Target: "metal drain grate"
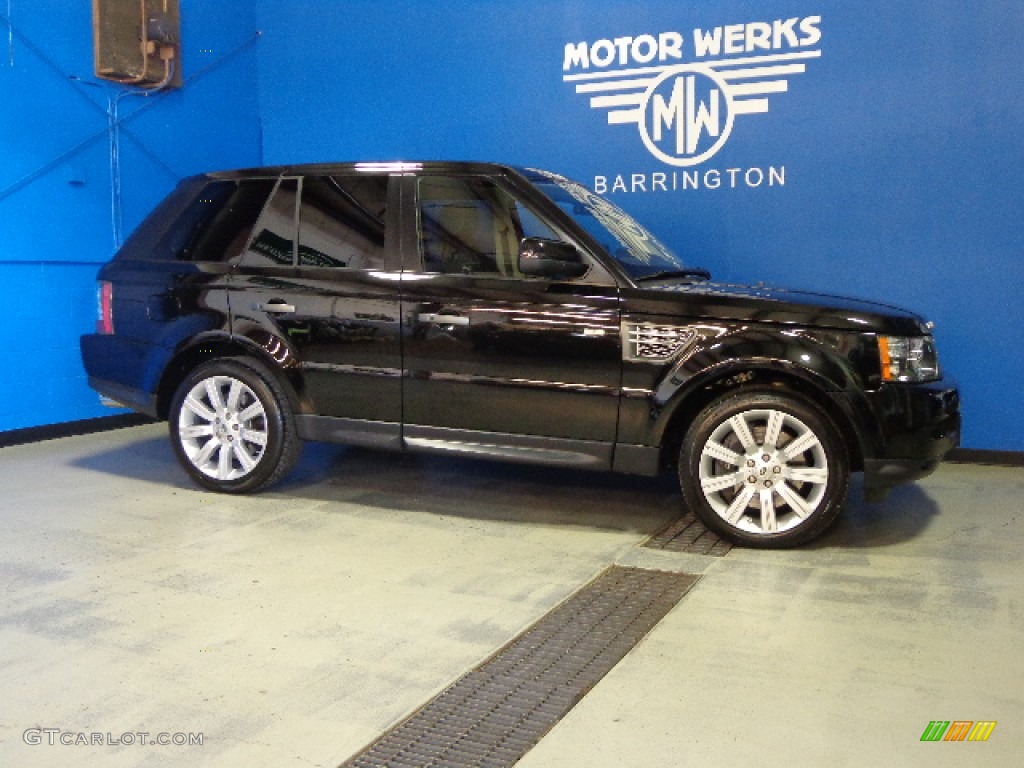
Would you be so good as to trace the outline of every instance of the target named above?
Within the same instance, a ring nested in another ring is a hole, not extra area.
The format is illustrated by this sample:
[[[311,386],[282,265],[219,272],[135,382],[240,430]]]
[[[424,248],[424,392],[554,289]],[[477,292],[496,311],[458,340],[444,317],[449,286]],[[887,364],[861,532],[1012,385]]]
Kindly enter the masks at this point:
[[[513,765],[549,731],[627,652],[641,640],[698,580],[700,576],[612,566],[478,667],[465,675],[340,768],[501,768]]]
[[[724,556],[730,551],[733,545],[708,529],[690,512],[686,512],[683,516],[649,539],[643,546],[656,549],[716,556]]]

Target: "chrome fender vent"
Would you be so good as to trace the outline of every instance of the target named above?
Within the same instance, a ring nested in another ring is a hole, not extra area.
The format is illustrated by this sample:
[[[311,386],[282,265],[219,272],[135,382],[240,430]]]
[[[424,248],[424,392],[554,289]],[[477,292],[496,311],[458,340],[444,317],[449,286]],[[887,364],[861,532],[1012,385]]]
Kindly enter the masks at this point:
[[[626,361],[663,363],[672,360],[694,343],[698,333],[690,327],[626,322],[623,326],[623,344]]]

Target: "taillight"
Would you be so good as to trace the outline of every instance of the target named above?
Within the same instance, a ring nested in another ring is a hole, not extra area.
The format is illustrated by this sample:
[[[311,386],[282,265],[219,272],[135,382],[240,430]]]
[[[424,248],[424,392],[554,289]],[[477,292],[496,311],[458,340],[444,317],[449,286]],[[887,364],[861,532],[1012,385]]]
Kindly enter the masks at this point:
[[[97,288],[97,319],[96,332],[99,334],[113,334],[112,291],[112,284],[108,282],[100,281]]]

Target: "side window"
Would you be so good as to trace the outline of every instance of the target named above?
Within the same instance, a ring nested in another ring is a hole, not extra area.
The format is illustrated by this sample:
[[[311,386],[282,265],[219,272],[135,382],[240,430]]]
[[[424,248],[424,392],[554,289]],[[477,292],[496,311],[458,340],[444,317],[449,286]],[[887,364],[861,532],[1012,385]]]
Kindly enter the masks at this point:
[[[287,178],[281,180],[270,199],[264,207],[254,228],[247,248],[242,256],[241,264],[249,267],[284,266],[294,266],[295,215],[297,199],[297,179]]]
[[[525,236],[559,240],[556,233],[513,196],[486,177],[425,176],[418,180],[419,220],[419,240],[425,271],[455,274],[494,274],[508,277],[521,276],[517,263],[520,242]]]
[[[274,184],[274,179],[250,179],[209,181],[199,187],[182,188],[160,206],[143,224],[132,237],[131,250],[133,254],[145,254],[148,258],[187,261],[217,262],[228,260],[240,252]],[[173,216],[167,215],[176,208]]]
[[[387,195],[389,176],[360,175],[307,177],[303,180],[299,227],[299,266],[362,269],[382,268],[385,263],[385,228]]]

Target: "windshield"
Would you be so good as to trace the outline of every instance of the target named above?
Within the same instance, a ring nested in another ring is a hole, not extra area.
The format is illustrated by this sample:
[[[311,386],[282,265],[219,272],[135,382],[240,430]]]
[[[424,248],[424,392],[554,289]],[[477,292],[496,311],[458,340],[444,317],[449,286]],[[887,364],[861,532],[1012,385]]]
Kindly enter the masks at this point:
[[[535,171],[542,178],[535,180],[535,185],[582,227],[616,260],[633,279],[641,279],[664,273],[677,273],[690,275],[694,272],[675,254],[627,213],[577,182],[543,171]]]

